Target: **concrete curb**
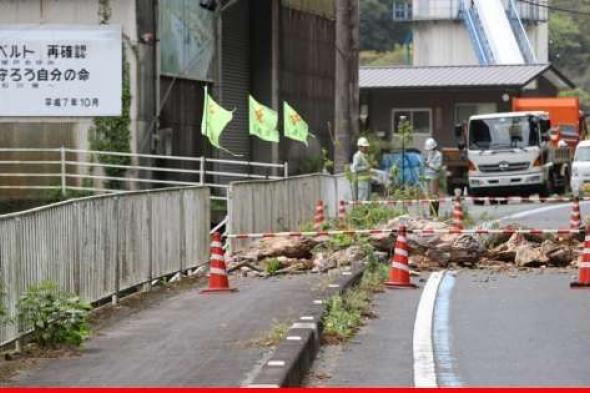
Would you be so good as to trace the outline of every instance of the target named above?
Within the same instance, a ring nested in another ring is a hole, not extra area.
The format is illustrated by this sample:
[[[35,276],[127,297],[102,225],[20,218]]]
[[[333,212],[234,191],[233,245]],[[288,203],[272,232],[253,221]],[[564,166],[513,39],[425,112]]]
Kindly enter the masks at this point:
[[[277,347],[270,358],[265,364],[248,387],[253,388],[272,388],[300,386],[303,379],[312,365],[321,345],[321,334],[322,330],[321,319],[326,310],[326,300],[335,295],[344,293],[349,288],[358,282],[362,276],[365,268],[364,264],[357,263],[347,270],[342,271],[341,275],[334,279],[327,289],[321,293],[321,299],[314,300],[312,304],[288,330],[286,338]]]

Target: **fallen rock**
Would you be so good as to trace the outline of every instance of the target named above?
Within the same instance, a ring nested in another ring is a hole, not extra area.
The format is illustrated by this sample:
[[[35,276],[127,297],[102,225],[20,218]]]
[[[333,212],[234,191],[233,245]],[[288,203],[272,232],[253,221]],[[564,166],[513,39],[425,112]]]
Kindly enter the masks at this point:
[[[311,251],[318,243],[314,239],[308,238],[266,238],[258,241],[253,244],[248,249],[243,252],[237,252],[235,258],[245,260],[257,261],[264,258],[281,257],[301,259],[307,259],[311,258]]]
[[[328,255],[326,252],[319,252],[315,254],[312,263],[313,265],[312,272],[323,272],[338,267],[349,265],[353,262],[363,260],[366,256],[365,251],[359,246],[352,246],[350,247],[336,251]]]
[[[489,254],[490,258],[498,260],[505,262],[514,262],[516,255],[517,248],[524,244],[528,244],[527,243],[523,236],[515,232],[506,242],[498,246],[492,250]]]
[[[526,267],[524,268],[533,267],[539,267],[545,265],[550,261],[547,257],[542,251],[540,247],[534,247],[529,244],[524,244],[517,247],[514,262],[517,267]]]
[[[547,240],[541,244],[541,251],[548,259],[551,266],[563,267],[570,265],[574,258],[574,253],[571,247],[566,246],[555,243],[549,240]]]

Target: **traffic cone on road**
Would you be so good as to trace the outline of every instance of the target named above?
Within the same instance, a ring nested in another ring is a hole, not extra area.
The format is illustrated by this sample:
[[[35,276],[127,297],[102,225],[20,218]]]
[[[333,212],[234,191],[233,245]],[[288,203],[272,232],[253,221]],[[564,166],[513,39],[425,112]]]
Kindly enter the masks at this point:
[[[577,230],[581,227],[582,223],[580,209],[579,201],[579,197],[574,197],[573,200],[572,205],[572,209],[570,219],[570,229]]]
[[[408,264],[409,248],[406,237],[406,227],[402,224],[399,228],[393,257],[391,263],[389,278],[387,282],[385,282],[385,286],[389,288],[416,288],[417,286],[410,282],[410,272]]]
[[[220,232],[215,232],[212,237],[210,262],[209,277],[209,284],[208,288],[201,290],[200,293],[220,293],[237,291],[237,288],[230,288],[227,271],[226,269],[225,258]]]
[[[464,215],[461,203],[460,197],[458,196],[454,198],[453,210],[452,225],[449,233],[457,233],[463,231],[464,227],[463,225]]]
[[[582,257],[579,263],[579,277],[577,282],[570,283],[570,287],[575,288],[590,288],[590,226],[587,226],[585,230],[585,236],[584,247]]]

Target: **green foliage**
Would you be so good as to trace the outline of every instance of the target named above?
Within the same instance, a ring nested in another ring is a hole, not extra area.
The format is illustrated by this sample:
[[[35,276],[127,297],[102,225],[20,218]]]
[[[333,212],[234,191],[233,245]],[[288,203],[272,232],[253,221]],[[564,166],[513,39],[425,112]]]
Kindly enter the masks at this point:
[[[94,118],[93,136],[90,141],[91,150],[130,153],[130,132],[129,128],[131,123],[130,111],[132,98],[130,91],[129,63],[125,59],[125,47],[123,44],[123,66],[122,115],[115,117],[102,117]],[[131,161],[130,157],[120,156],[112,156],[98,155],[98,159],[102,164],[121,165],[130,165]],[[122,168],[105,168],[106,176],[115,177],[122,177],[126,170]],[[108,181],[108,187],[112,189],[118,189],[122,188],[122,182],[117,180]]]
[[[556,7],[573,10],[580,13],[549,12],[549,60],[578,86],[581,91],[590,91],[590,25],[588,21],[588,16],[584,14],[590,12],[590,3],[573,0],[552,0],[551,5]],[[582,95],[582,103],[588,111],[590,104]]]
[[[353,228],[364,229],[371,229],[382,223],[386,222],[393,218],[400,216],[403,212],[401,210],[385,205],[374,203],[371,204],[354,206],[348,215],[348,219]]]
[[[325,244],[326,247],[331,250],[338,250],[350,247],[354,242],[354,236],[345,234],[338,234],[331,236]]]
[[[25,294],[19,299],[17,306],[19,323],[24,327],[30,327],[34,329],[32,335],[33,341],[42,347],[53,347],[63,344],[75,346],[79,346],[89,334],[88,316],[91,306],[76,296],[60,290],[54,282],[43,282],[29,288]]]
[[[324,335],[329,337],[333,337],[338,340],[346,340],[351,338],[355,332],[362,324],[362,316],[360,312],[349,305],[344,296],[334,296],[328,300],[327,309],[328,310],[323,319]],[[358,301],[354,306],[358,308]]]
[[[396,44],[395,49],[381,52],[370,50],[372,51],[364,51],[360,52],[359,56],[360,66],[379,66],[402,65],[407,63],[406,55],[407,57],[407,52],[404,46]]]
[[[358,286],[343,295],[334,296],[328,300],[327,307],[327,312],[323,318],[324,330],[324,336],[329,339],[328,342],[333,341],[339,342],[347,340],[351,338],[363,323],[365,318],[372,316],[371,309],[371,300],[372,294],[383,290],[383,283],[387,275],[387,266],[379,263],[373,260],[366,269]]]
[[[227,211],[227,201],[223,200],[212,200],[211,203],[211,210],[214,211],[220,211],[224,212]]]
[[[392,18],[392,0],[364,0],[360,2],[360,45],[362,50],[388,51],[394,48],[398,44],[402,44],[410,31],[410,26],[406,23],[393,23]]]
[[[266,265],[265,269],[266,271],[269,275],[273,275],[279,270],[283,267],[281,263],[278,259],[274,258],[266,260]]]
[[[8,311],[7,310],[4,302],[5,298],[5,293],[4,288],[2,284],[0,284],[0,325],[4,325],[11,322],[11,321],[8,315]]]
[[[405,148],[413,147],[414,143],[414,132],[413,127],[409,121],[410,120],[405,120],[400,123],[398,128],[393,136],[393,147],[397,150],[401,150],[405,145]]]
[[[325,170],[329,171],[329,170],[333,169],[333,161],[329,157],[329,153],[327,149],[323,148],[321,155],[315,155],[310,157],[306,157],[298,163],[298,174],[316,173],[320,173]]]
[[[561,91],[559,94],[560,97],[578,97],[582,106],[586,107],[590,107],[590,92],[587,91],[580,87],[578,87],[574,89]]]
[[[290,328],[291,324],[288,322],[280,322],[276,320],[273,320],[272,326],[270,331],[259,339],[255,340],[255,344],[259,346],[268,347],[273,347],[277,345],[286,337],[287,333]]]

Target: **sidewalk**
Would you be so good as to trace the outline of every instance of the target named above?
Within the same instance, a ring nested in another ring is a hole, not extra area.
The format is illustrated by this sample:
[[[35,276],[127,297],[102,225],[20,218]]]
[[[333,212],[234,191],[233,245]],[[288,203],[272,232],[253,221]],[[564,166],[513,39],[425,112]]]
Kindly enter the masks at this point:
[[[144,310],[103,330],[85,344],[82,356],[44,361],[36,368],[29,370],[16,378],[14,384],[18,386],[242,386],[252,378],[257,366],[271,350],[247,344],[271,331],[273,320],[284,322],[299,316],[299,312],[312,302],[314,292],[320,289],[323,282],[327,282],[328,275],[305,275],[265,279],[233,279],[232,283],[240,289],[238,293],[218,295],[201,295],[194,289],[166,299],[155,306]]]

